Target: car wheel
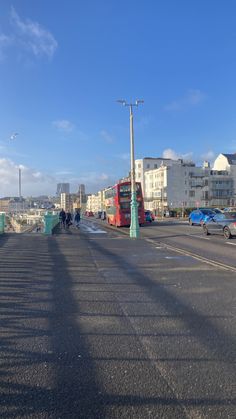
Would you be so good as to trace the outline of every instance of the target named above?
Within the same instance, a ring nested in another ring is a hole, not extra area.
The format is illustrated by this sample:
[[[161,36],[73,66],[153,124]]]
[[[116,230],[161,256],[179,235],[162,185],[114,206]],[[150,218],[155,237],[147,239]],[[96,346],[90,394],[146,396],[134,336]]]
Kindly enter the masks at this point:
[[[231,234],[230,229],[227,227],[225,227],[223,231],[223,232],[225,239],[230,239],[232,237]]]
[[[205,235],[209,235],[210,234],[206,225],[203,225],[203,231]]]

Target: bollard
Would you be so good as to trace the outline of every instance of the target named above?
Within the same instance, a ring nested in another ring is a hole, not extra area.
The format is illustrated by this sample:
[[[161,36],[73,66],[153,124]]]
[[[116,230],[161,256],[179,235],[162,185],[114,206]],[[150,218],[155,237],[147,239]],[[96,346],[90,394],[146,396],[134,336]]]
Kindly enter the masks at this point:
[[[5,225],[5,213],[0,213],[0,234],[4,233]]]
[[[44,234],[48,235],[52,235],[54,227],[59,223],[59,218],[58,214],[53,214],[49,212],[47,212],[44,216]]]

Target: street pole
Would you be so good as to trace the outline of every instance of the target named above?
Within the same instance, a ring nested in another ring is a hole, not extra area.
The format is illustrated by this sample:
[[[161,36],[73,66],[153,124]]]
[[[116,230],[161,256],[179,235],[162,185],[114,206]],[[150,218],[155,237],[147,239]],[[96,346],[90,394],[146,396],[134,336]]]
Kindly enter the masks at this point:
[[[138,208],[136,192],[135,166],[134,149],[134,140],[133,117],[133,107],[138,105],[144,102],[143,100],[136,100],[135,103],[128,103],[124,100],[118,100],[118,102],[125,106],[128,106],[130,110],[130,157],[131,171],[130,169],[131,175],[131,204],[130,209],[131,215],[130,213],[131,218],[130,225],[130,238],[139,238],[140,234],[138,214]]]
[[[80,209],[82,215],[82,189],[80,184]]]

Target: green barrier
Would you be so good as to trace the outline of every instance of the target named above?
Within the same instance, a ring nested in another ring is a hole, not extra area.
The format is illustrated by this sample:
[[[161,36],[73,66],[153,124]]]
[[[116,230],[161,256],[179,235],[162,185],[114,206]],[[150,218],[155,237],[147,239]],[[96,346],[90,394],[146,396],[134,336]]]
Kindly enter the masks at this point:
[[[0,213],[0,234],[4,233],[5,223],[5,213]]]
[[[52,235],[53,231],[53,230],[59,223],[59,215],[48,212],[44,216],[44,234],[51,235]]]

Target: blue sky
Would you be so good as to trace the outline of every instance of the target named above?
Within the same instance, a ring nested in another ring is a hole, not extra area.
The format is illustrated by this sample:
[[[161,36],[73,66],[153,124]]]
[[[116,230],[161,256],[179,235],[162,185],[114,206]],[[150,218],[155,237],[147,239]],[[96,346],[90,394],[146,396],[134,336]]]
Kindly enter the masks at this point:
[[[139,98],[145,101],[143,105],[134,110],[135,158],[168,156],[189,158],[199,164],[206,158],[212,161],[220,152],[231,153],[236,151],[236,2],[232,0],[162,0],[60,0],[0,0],[0,196],[17,194],[17,167],[22,166],[23,194],[32,195],[43,193],[55,194],[57,182],[69,181],[75,191],[79,183],[85,183],[87,192],[94,192],[126,175],[129,169],[129,110],[116,103],[117,99],[123,98],[129,101]],[[11,139],[13,133],[20,134]]]

